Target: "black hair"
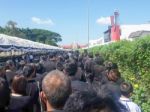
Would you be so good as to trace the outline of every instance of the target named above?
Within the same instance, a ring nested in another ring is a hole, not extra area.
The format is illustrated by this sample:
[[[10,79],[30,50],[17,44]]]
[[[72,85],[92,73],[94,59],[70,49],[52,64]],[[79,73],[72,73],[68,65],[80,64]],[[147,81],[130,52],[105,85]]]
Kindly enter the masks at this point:
[[[111,98],[109,97],[105,97],[104,99],[103,97],[101,104],[99,104],[98,109],[99,111],[97,112],[102,112],[100,111],[104,112],[102,111],[113,112],[121,112],[120,109],[119,105],[121,104],[118,102],[117,102]]]
[[[66,63],[64,68],[66,72],[69,76],[75,76],[75,75],[77,71],[77,63],[73,61]]]
[[[31,77],[35,77],[31,75],[35,75],[33,74],[35,71],[35,69],[33,65],[29,64],[27,66],[26,64],[23,68],[23,75],[28,78]]]
[[[93,53],[89,53],[88,56],[89,58],[93,58]]]
[[[124,96],[128,97],[130,93],[134,92],[133,91],[133,87],[131,83],[127,82],[123,82],[120,86],[121,94]]]
[[[64,107],[65,112],[89,112],[93,109],[96,108],[94,107],[101,103],[101,99],[98,97],[97,97],[95,93],[82,91],[77,91],[73,93],[72,93],[66,103]]]
[[[102,112],[99,110],[103,110],[107,109],[112,110],[109,112],[121,112],[120,109],[121,109],[120,106],[122,106],[112,91],[110,91],[106,86],[98,87],[101,85],[97,84],[91,84],[95,87],[94,88],[98,95],[101,99],[102,100],[98,107],[99,111],[97,112]]]
[[[59,69],[57,70],[63,71],[64,67],[62,62],[57,62],[56,65],[56,69]]]
[[[37,63],[36,66],[36,72],[40,74],[42,74],[46,71],[45,70],[42,64],[41,63]]]
[[[98,56],[99,57],[95,57],[94,62],[99,65],[103,65],[104,61],[104,59],[102,57]]]

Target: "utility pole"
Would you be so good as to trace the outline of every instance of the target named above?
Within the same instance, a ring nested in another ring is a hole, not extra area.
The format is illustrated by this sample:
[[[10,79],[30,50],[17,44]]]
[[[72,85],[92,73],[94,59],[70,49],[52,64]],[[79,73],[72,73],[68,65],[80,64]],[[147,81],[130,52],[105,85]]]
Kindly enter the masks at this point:
[[[89,19],[90,13],[89,15],[90,5],[90,0],[88,0],[88,49],[89,47],[89,37],[90,39],[89,34],[89,29],[90,31],[89,26]]]

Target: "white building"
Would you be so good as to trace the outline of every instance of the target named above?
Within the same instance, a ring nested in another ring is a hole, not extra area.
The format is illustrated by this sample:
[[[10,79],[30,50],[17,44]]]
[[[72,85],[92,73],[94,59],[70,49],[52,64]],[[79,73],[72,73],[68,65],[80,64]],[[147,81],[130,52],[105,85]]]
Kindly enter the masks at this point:
[[[127,39],[128,40],[131,33],[139,31],[150,31],[150,24],[140,24],[138,25],[121,25],[121,37],[119,38],[123,39]]]
[[[132,33],[140,31],[138,32],[142,31],[143,32],[149,32],[144,34],[147,35],[145,34],[150,34],[150,24],[140,24],[138,25],[122,25],[120,26],[121,30],[121,35],[120,39],[123,40],[124,39],[128,40],[132,40],[134,38],[129,38]],[[104,37],[101,37],[101,38],[93,40],[91,40],[89,41],[90,47],[92,47],[100,45],[107,44],[107,43],[104,43]],[[107,42],[109,43],[111,42]]]

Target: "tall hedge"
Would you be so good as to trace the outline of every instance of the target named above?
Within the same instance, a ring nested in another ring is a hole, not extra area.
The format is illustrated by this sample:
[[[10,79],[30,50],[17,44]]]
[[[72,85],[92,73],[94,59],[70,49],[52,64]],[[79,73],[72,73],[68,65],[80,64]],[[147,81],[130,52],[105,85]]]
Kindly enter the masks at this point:
[[[122,75],[125,79],[133,84],[134,88],[134,94],[132,95],[132,99],[139,105],[140,105],[143,111],[146,112],[150,112],[150,36],[145,36],[147,37],[142,37],[139,39],[133,41],[129,41],[125,40],[113,43],[110,44],[97,47],[96,47],[89,49],[89,51],[95,54],[95,53],[99,53],[103,56],[105,60],[109,60],[117,63],[119,67],[120,71]]]

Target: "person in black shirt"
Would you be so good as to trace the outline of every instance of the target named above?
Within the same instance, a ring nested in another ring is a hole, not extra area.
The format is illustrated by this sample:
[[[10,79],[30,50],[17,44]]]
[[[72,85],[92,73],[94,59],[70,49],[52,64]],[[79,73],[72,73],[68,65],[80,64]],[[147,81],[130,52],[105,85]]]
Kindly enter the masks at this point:
[[[8,84],[6,80],[2,78],[0,78],[0,112],[7,112],[7,108],[9,104],[10,98],[10,90]]]
[[[31,102],[31,98],[30,96],[26,96],[26,92],[27,82],[26,78],[22,75],[17,75],[13,78],[12,85],[12,91],[11,98],[9,106],[9,112],[31,112],[32,109],[30,108],[34,107],[29,103]]]

